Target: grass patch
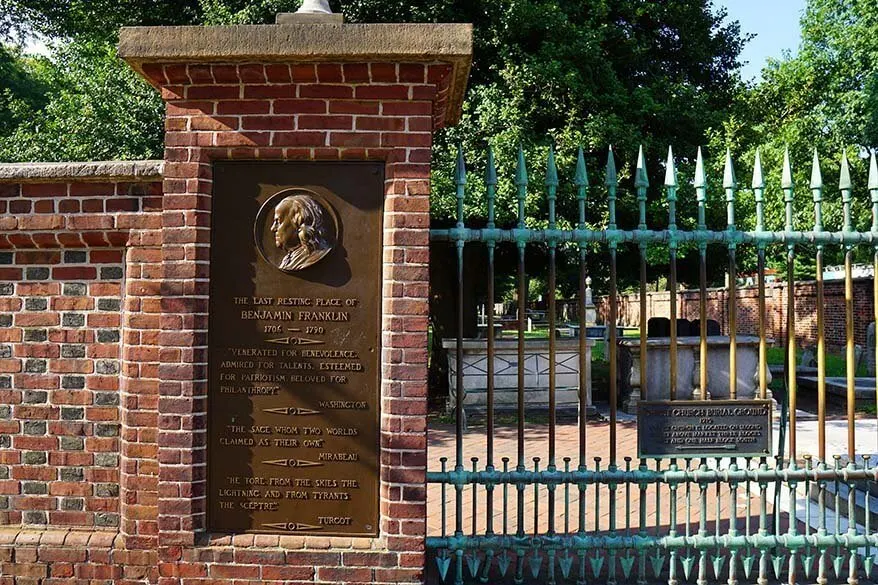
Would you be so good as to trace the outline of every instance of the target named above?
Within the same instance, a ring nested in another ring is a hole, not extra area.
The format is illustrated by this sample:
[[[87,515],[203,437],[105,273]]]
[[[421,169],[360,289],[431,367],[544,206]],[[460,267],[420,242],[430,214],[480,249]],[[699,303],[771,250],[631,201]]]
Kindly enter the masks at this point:
[[[846,377],[846,360],[844,355],[826,352],[826,373],[827,377]],[[769,365],[783,365],[785,357],[786,349],[782,347],[772,347],[767,349],[767,361]],[[864,363],[857,368],[855,375],[861,377],[868,375]],[[797,348],[796,355],[796,365],[800,363],[802,354],[802,350]]]

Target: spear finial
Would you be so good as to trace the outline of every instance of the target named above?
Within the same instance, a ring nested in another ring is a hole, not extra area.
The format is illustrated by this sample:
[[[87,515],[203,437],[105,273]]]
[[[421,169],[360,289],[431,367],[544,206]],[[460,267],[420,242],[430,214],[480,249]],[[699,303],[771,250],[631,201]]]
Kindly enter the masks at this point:
[[[815,190],[822,189],[823,185],[823,181],[817,149],[815,148],[813,152],[811,177],[810,182],[810,189]]]
[[[870,155],[870,166],[867,185],[870,192],[870,196],[872,205],[872,232],[878,232],[878,162],[876,162],[876,156],[873,150]],[[878,253],[878,246],[876,246],[876,253]]]
[[[649,186],[648,177],[646,171],[646,165],[644,152],[642,144],[639,148],[636,170],[635,173],[635,180],[634,185],[638,188],[644,188]]]
[[[839,190],[852,190],[852,183],[851,179],[848,159],[845,151],[843,151],[842,156],[839,179]]]
[[[455,172],[457,224],[459,228],[464,226],[464,203],[466,179],[466,171],[462,148],[458,145],[458,153]]]
[[[608,229],[612,230],[616,230],[616,212],[615,205],[616,201],[617,175],[612,147],[610,145],[606,170],[606,183],[608,195]],[[614,240],[609,242],[611,249],[616,247],[616,243]]]
[[[519,145],[515,179],[515,183],[517,187],[518,219],[518,225],[519,229],[525,228],[526,224],[525,213],[528,178],[527,174],[525,157],[523,147]],[[518,244],[521,249],[524,245],[524,242],[519,240]]]
[[[814,231],[822,231],[822,194],[823,182],[822,173],[820,168],[819,157],[815,147],[813,154],[810,186],[813,196],[815,220]],[[822,245],[818,244],[818,248],[822,250]]]
[[[497,185],[498,181],[497,177],[495,161],[493,150],[490,145],[488,145],[487,158],[487,162],[485,180],[486,185]]]
[[[878,163],[876,163],[876,155],[873,150],[870,157],[870,168],[868,178],[868,182],[867,186],[870,190],[873,189],[878,189]]]
[[[754,189],[764,189],[765,185],[763,174],[762,164],[760,150],[758,147],[755,154],[752,182],[750,186]]]
[[[553,146],[550,144],[547,161],[547,167],[545,183],[548,186],[558,187],[559,183],[555,159]]]
[[[528,182],[528,177],[524,152],[523,147],[519,145],[517,160],[515,183],[518,186],[527,186]]]
[[[585,229],[585,206],[586,194],[588,186],[588,178],[584,158],[584,154],[581,145],[578,149],[577,158],[576,170],[574,178],[574,183],[577,189],[577,196],[579,221],[578,224],[579,229]],[[580,245],[580,252],[584,255],[584,248]]]
[[[497,180],[496,168],[493,150],[489,143],[487,151],[487,162],[485,176],[485,180],[487,196],[488,220],[487,227],[492,230],[495,226],[495,189],[498,181]],[[489,243],[489,247],[493,248],[495,243],[492,239]]]
[[[455,177],[455,183],[458,185],[466,185],[466,171],[464,158],[462,148],[458,145],[458,150],[456,162]]]
[[[672,150],[672,146],[669,146],[666,164],[666,170],[664,184],[667,187],[677,187],[677,174]]]
[[[617,178],[617,174],[612,145],[611,147],[610,145],[606,167],[606,178],[605,182],[607,186],[616,186],[618,182]]]
[[[789,151],[787,146],[784,151],[781,185],[782,189],[792,189],[794,186],[789,156]]]
[[[701,146],[698,146],[697,153],[694,177],[694,185],[696,189],[701,188],[706,188],[707,184],[707,180],[704,165],[704,163]]]
[[[583,150],[581,145],[578,150],[576,167],[574,179],[574,185],[578,187],[584,186],[588,186],[588,177],[585,163]]]
[[[735,189],[737,185],[736,177],[732,160],[730,149],[727,147],[725,159],[723,181],[723,187],[726,189]]]

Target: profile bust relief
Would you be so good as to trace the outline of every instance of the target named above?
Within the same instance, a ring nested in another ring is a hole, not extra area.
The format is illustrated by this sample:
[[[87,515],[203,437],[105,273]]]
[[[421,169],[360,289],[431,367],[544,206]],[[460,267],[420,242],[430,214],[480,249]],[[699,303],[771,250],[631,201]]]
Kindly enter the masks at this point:
[[[283,192],[270,199],[260,213],[273,238],[275,247],[283,256],[278,259],[279,253],[263,253],[264,258],[285,273],[292,273],[305,269],[317,263],[332,251],[337,233],[337,225],[335,214],[323,203],[303,189],[287,190],[285,197]]]

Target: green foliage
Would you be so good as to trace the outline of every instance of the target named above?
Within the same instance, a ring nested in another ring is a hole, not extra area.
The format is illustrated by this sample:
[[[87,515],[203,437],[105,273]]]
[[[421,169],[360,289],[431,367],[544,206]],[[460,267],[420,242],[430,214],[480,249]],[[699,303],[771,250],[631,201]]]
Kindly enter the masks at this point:
[[[140,25],[189,24],[196,22],[200,13],[198,0],[0,0],[0,37],[20,36],[35,32],[51,37],[112,41],[117,38],[120,26]]]
[[[0,136],[8,134],[46,104],[50,84],[47,78],[49,65],[44,59],[38,58],[23,57],[17,48],[0,45],[0,78],[4,82],[0,90]]]
[[[98,41],[66,43],[56,54],[55,60],[46,72],[49,89],[45,95],[46,105],[28,116],[8,135],[0,138],[0,161],[50,161],[160,158],[163,138],[163,104],[157,93],[116,57],[114,45]]]
[[[784,202],[780,186],[781,164],[784,148],[789,147],[795,188],[794,224],[797,229],[811,229],[814,224],[813,192],[809,189],[813,151],[818,150],[824,179],[823,202],[824,230],[840,230],[842,225],[842,207],[838,181],[842,151],[846,149],[854,185],[852,210],[854,229],[868,229],[871,222],[869,197],[866,188],[867,162],[862,156],[871,148],[878,146],[878,14],[873,0],[810,0],[802,20],[802,42],[796,57],[772,62],[763,70],[763,82],[740,92],[731,116],[711,134],[710,144],[715,158],[728,144],[738,156],[740,184],[748,186],[755,149],[761,147],[766,183],[766,225],[768,229],[782,229],[784,224]],[[795,272],[797,278],[814,278],[814,247],[798,246]],[[739,199],[741,227],[751,230],[756,222],[752,192],[744,188]],[[826,247],[825,260],[826,265],[842,263],[843,251],[838,247]],[[768,255],[770,265],[779,269],[785,265],[785,256],[778,250]],[[755,255],[750,249],[741,259],[742,271],[755,268]],[[864,260],[869,250],[857,250]]]

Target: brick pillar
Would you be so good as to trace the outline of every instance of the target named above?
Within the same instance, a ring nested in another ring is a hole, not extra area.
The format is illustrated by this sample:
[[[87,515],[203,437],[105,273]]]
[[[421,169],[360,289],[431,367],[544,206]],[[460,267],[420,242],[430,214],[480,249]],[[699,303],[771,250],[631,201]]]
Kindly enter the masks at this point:
[[[457,120],[470,64],[471,30],[470,25],[377,25],[285,24],[261,26],[131,28],[122,30],[119,54],[160,91],[167,104],[161,258],[163,266],[158,397],[158,542],[160,583],[170,585],[188,576],[227,579],[369,582],[422,582],[426,507],[426,436],[429,204],[432,131]],[[209,404],[207,358],[212,162],[233,160],[381,160],[385,165],[383,292],[381,375],[380,534],[377,539],[326,538],[267,535],[213,535],[206,533],[206,415]]]

